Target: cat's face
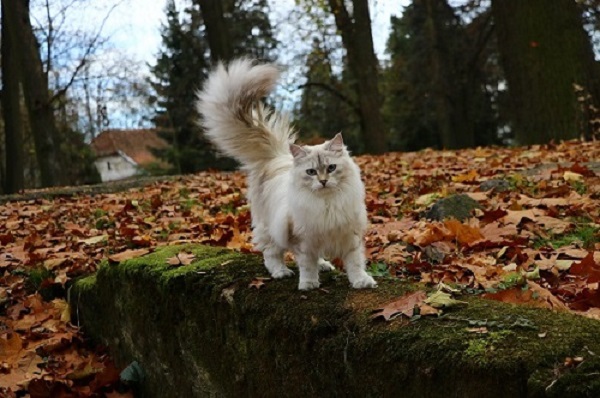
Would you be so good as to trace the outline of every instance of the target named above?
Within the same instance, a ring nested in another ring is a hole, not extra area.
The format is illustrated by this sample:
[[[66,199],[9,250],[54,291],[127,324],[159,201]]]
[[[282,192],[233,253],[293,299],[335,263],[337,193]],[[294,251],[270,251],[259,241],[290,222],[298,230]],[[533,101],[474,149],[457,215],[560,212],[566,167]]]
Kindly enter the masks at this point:
[[[312,146],[300,146],[293,144],[290,147],[294,160],[294,180],[303,187],[315,192],[326,192],[335,191],[344,181],[348,176],[351,171],[349,162],[350,158],[344,147],[341,134],[338,134],[331,140],[320,145]]]

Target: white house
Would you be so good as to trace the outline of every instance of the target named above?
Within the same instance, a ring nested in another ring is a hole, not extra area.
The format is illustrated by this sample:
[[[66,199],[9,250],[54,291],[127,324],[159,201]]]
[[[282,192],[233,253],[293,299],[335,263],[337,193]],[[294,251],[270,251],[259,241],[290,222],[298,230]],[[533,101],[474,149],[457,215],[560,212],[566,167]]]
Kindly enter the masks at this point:
[[[156,157],[150,149],[160,149],[165,148],[169,145],[158,136],[155,130],[141,130],[107,130],[98,135],[91,143],[92,149],[96,155],[95,164],[103,182],[123,179],[138,175],[143,172],[143,167],[153,164],[164,167],[168,166]]]

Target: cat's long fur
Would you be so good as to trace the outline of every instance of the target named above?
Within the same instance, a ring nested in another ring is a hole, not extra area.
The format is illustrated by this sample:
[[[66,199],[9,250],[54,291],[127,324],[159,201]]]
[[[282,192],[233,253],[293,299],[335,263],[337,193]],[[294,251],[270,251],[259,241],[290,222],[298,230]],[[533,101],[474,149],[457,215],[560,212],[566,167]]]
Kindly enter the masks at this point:
[[[365,259],[363,237],[368,223],[364,201],[364,187],[360,178],[360,170],[349,155],[339,134],[331,140],[316,146],[300,146],[293,144],[295,135],[286,117],[272,113],[261,103],[261,99],[272,91],[279,76],[279,69],[271,64],[257,64],[247,59],[238,59],[225,66],[220,64],[210,75],[199,95],[197,105],[207,137],[221,152],[238,160],[248,175],[248,194],[251,207],[254,245],[263,252],[266,267],[275,279],[294,274],[284,263],[284,252],[289,249],[294,253],[300,274],[299,289],[306,290],[319,287],[319,270],[334,268],[322,257],[342,257],[351,286],[357,288],[375,287],[376,283],[365,271]]]

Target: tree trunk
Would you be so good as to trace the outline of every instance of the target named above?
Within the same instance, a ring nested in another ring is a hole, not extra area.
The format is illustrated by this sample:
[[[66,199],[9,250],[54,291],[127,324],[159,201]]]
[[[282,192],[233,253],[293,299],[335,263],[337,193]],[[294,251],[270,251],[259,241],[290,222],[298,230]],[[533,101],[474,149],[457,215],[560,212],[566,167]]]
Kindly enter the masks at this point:
[[[2,67],[2,113],[4,121],[6,174],[5,175],[4,194],[16,193],[24,188],[23,137],[23,131],[20,108],[19,66],[17,56],[18,47],[15,38],[15,25],[16,20],[7,18],[6,8],[8,8],[6,0],[2,0],[1,7],[2,11],[1,34],[2,45],[1,49]]]
[[[29,16],[29,0],[12,0],[12,6],[3,8],[3,14],[6,14],[6,20],[15,21],[15,38],[20,44],[18,54],[21,76],[21,80],[31,128],[34,140],[37,159],[40,168],[41,182],[43,186],[53,186],[66,183],[64,177],[61,153],[61,139],[56,124],[50,101],[47,76],[43,71],[41,58],[39,52],[39,45],[34,35]]]
[[[449,82],[445,72],[450,67],[444,53],[440,47],[438,27],[438,17],[431,0],[424,0],[427,18],[424,25],[426,36],[429,42],[428,48],[431,48],[430,57],[432,72],[432,86],[434,89],[432,93],[434,101],[437,118],[441,144],[444,149],[453,149],[457,148],[452,120],[452,106],[450,92],[448,86]]]
[[[496,25],[501,61],[507,80],[511,102],[512,124],[517,142],[521,144],[538,144],[556,140],[577,138],[583,133],[578,127],[578,104],[574,88],[575,84],[583,87],[595,97],[594,102],[598,105],[599,83],[594,68],[594,57],[589,37],[583,27],[581,13],[574,0],[554,0],[550,2],[546,0],[492,0],[492,10]]]
[[[354,79],[358,96],[361,120],[361,130],[364,136],[365,148],[368,153],[382,153],[386,151],[387,147],[385,128],[381,112],[382,99],[379,93],[378,84],[378,62],[374,52],[371,28],[371,23],[368,4],[368,0],[352,0],[353,14],[351,19],[343,0],[329,0],[329,6],[335,18],[336,25],[342,36],[342,41],[347,53],[348,68]]]
[[[210,50],[211,60],[214,64],[220,61],[226,62],[232,59],[233,55],[233,50],[231,38],[223,13],[223,7],[222,0],[198,0],[200,7],[206,31],[206,34]]]

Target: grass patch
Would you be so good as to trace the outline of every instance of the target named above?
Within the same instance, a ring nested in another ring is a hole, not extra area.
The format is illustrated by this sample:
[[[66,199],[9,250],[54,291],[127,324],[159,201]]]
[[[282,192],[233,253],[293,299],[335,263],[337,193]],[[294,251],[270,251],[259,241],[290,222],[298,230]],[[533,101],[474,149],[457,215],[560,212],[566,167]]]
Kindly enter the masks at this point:
[[[549,246],[555,249],[566,246],[573,245],[581,247],[585,249],[593,249],[596,243],[600,242],[599,228],[593,225],[587,224],[577,224],[576,228],[572,231],[568,233],[559,235],[554,235],[549,238],[540,238],[535,241],[533,247],[536,249],[543,247]]]
[[[25,290],[31,294],[38,292],[45,301],[50,301],[58,297],[64,297],[65,291],[60,285],[53,282],[55,276],[53,272],[43,267],[40,267],[29,270],[26,274],[25,285]]]
[[[377,263],[370,263],[368,267],[367,268],[367,273],[374,277],[391,277],[388,266],[384,263],[380,262],[375,262]]]
[[[480,338],[473,339],[468,341],[468,345],[465,351],[465,357],[470,359],[477,363],[483,363],[488,355],[493,355],[493,352],[501,345],[507,343],[510,338],[514,338],[515,334],[512,330],[500,330],[480,335]]]

